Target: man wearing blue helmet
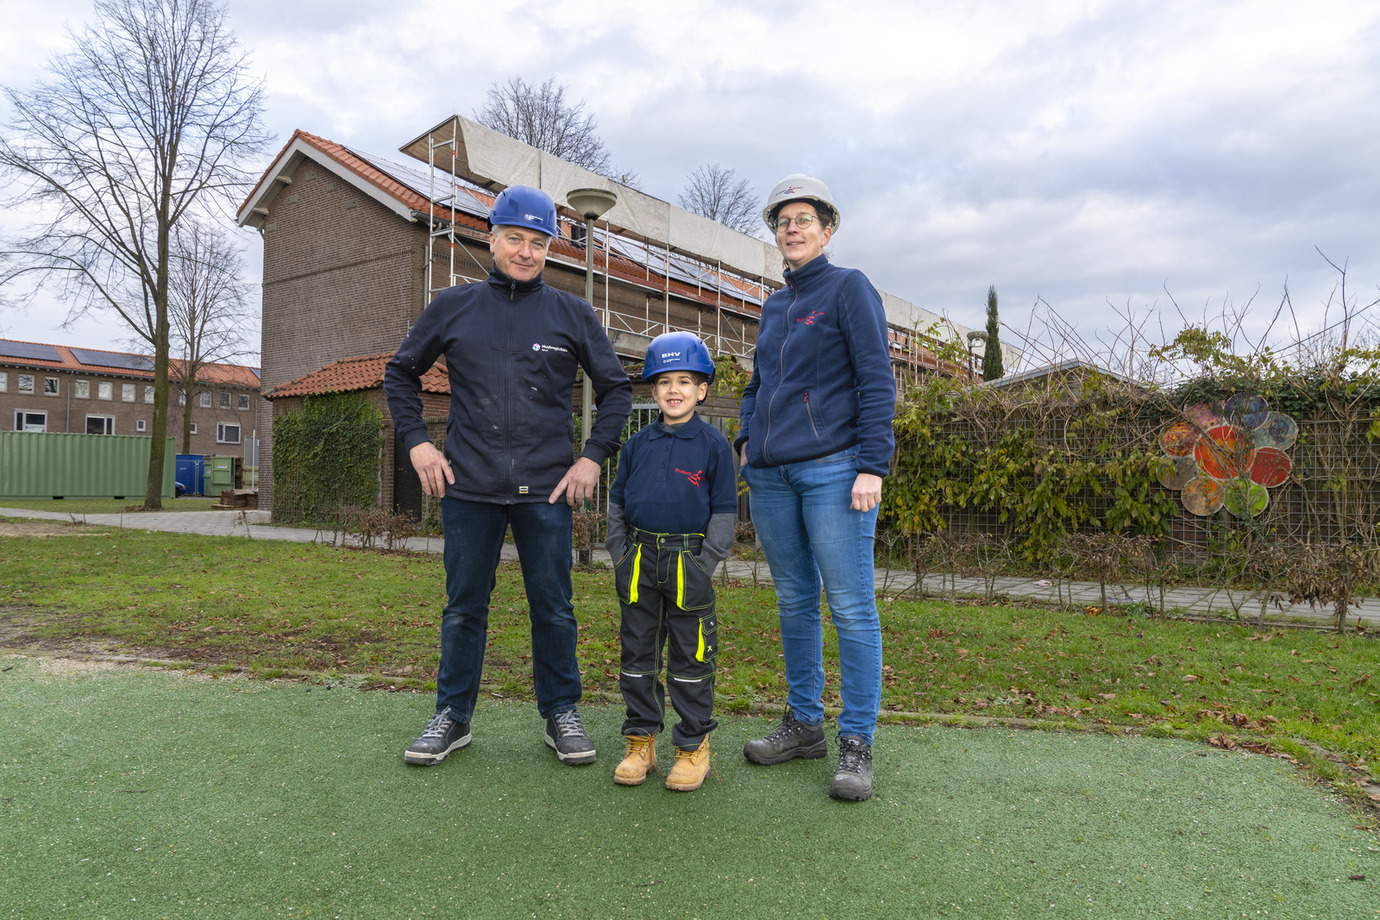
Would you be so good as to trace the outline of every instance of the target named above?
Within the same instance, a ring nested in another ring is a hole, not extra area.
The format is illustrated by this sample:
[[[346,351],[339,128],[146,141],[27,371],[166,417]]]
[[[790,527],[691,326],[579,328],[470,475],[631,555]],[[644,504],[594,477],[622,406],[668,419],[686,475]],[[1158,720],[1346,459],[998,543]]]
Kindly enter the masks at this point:
[[[497,196],[489,218],[493,269],[485,282],[444,289],[423,312],[385,369],[384,388],[399,440],[406,448],[426,494],[442,498],[447,602],[442,619],[436,709],[422,734],[405,750],[406,763],[433,766],[470,742],[486,643],[488,607],[506,531],[511,528],[521,566],[531,623],[534,688],[539,712],[546,721],[545,742],[565,764],[591,763],[596,755],[576,708],[582,694],[576,651],[577,630],[570,573],[572,558],[572,508],[593,496],[603,462],[617,451],[631,404],[631,382],[588,302],[544,285],[542,275],[550,244],[559,234],[554,201],[539,189],[515,185]],[[444,354],[451,394],[444,452],[433,445],[422,414],[421,376]],[[572,392],[578,368],[594,391],[597,415],[589,437],[573,465]]]
[[[673,732],[677,760],[665,780],[666,789],[689,792],[701,786],[710,768],[709,733],[718,725],[712,716],[717,635],[712,572],[732,547],[736,510],[736,483],[731,450],[722,432],[697,417],[696,407],[705,397],[715,369],[705,344],[691,332],[670,332],[654,338],[648,349],[643,374],[661,411],[659,419],[630,438],[620,452],[617,475],[610,490],[607,547],[615,564],[615,583],[622,610],[621,627],[620,689],[627,704],[623,733],[628,749],[613,778],[620,785],[639,785],[656,769],[655,736],[664,729],[665,698],[668,694],[680,720]],[[662,648],[667,647],[665,689],[661,680]]]

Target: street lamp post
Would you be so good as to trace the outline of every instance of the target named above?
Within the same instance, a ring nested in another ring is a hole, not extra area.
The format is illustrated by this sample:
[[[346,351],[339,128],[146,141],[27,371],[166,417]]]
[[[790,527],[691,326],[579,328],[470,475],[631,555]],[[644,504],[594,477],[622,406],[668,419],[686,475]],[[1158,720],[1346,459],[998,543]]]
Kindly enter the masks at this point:
[[[966,336],[968,346],[969,362],[970,383],[975,375],[974,364],[975,366],[975,343],[979,341],[986,343],[988,335],[984,332],[975,330],[967,333]]]
[[[594,222],[616,204],[618,198],[612,191],[596,188],[583,188],[570,191],[567,195],[567,204],[574,210],[581,214],[585,222],[586,271],[585,297],[594,310]],[[582,446],[590,436],[592,413],[592,392],[587,372],[582,389]]]

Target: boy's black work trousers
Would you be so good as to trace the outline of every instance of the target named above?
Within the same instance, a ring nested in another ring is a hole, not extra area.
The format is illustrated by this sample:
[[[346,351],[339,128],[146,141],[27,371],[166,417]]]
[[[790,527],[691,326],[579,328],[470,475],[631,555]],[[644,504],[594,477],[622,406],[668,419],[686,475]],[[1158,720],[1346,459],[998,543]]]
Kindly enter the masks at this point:
[[[712,715],[717,633],[714,590],[710,576],[701,568],[695,556],[701,546],[701,535],[657,534],[630,528],[631,544],[615,565],[615,578],[622,611],[620,635],[621,639],[620,688],[625,701],[627,717],[622,729],[624,735],[654,735],[663,731],[666,695],[681,719],[672,732],[675,746],[693,751],[717,725]],[[661,680],[663,646],[666,650],[666,687]]]

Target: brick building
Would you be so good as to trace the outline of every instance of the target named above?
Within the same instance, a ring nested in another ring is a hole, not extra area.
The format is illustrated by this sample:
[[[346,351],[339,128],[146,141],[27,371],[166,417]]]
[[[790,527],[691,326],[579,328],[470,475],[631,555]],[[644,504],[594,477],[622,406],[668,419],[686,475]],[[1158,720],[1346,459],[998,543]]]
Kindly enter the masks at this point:
[[[309,392],[330,392],[342,367],[320,379],[311,375],[339,362],[360,361],[343,369],[371,378],[376,357],[391,355],[434,294],[446,286],[482,280],[491,268],[486,217],[496,190],[522,181],[551,191],[561,215],[561,235],[551,246],[544,278],[551,286],[584,296],[587,234],[593,236],[595,275],[594,305],[618,353],[630,364],[640,364],[651,337],[676,328],[697,332],[716,355],[732,355],[749,368],[762,300],[780,284],[780,258],[774,247],[582,170],[455,116],[401,148],[420,163],[367,154],[299,130],[274,159],[238,212],[239,223],[260,230],[263,241],[262,387],[271,398],[259,410],[260,507],[272,507],[272,417]],[[963,369],[939,364],[914,329],[939,318],[885,294],[888,316],[905,314],[892,328],[893,352],[899,371],[960,373]],[[595,186],[616,188],[620,204],[608,214],[625,222],[598,223],[588,232],[582,218],[564,205],[570,188]],[[502,161],[536,162],[537,174],[503,180],[481,174],[474,162],[483,143],[500,145]],[[379,503],[397,508],[411,467],[400,469],[388,451]],[[721,240],[726,258],[668,242],[689,227],[711,250]],[[745,263],[760,265],[755,276],[740,267]],[[956,339],[966,330],[949,324]],[[646,229],[659,221],[665,230]]]
[[[155,405],[153,362],[145,356],[129,353],[0,339],[0,419],[8,430],[97,434],[150,435]],[[216,363],[202,368],[190,412],[192,424],[191,453],[243,457],[245,440],[254,436],[261,400],[257,368]],[[168,413],[168,436],[173,437],[180,453],[184,408],[175,392]]]

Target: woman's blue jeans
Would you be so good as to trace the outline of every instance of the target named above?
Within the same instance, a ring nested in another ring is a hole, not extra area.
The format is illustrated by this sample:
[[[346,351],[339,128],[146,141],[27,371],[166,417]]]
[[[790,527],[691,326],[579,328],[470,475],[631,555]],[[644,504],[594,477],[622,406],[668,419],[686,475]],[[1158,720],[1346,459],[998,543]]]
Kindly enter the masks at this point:
[[[754,526],[776,586],[790,710],[799,721],[818,725],[823,719],[823,636],[820,597],[821,582],[838,638],[842,705],[837,732],[872,742],[880,704],[882,655],[880,623],[876,605],[873,548],[878,509],[862,512],[851,509],[852,486],[856,476],[856,447],[813,460],[765,468],[743,467]]]
[[[539,711],[544,719],[576,707],[582,692],[576,651],[577,631],[570,574],[572,561],[572,513],[568,504],[539,502],[502,505],[446,498],[442,502],[447,599],[441,626],[441,652],[437,680],[437,712],[449,705],[458,721],[470,722],[476,705],[486,645],[489,605],[506,531],[510,526],[519,558],[530,615],[534,688]]]

